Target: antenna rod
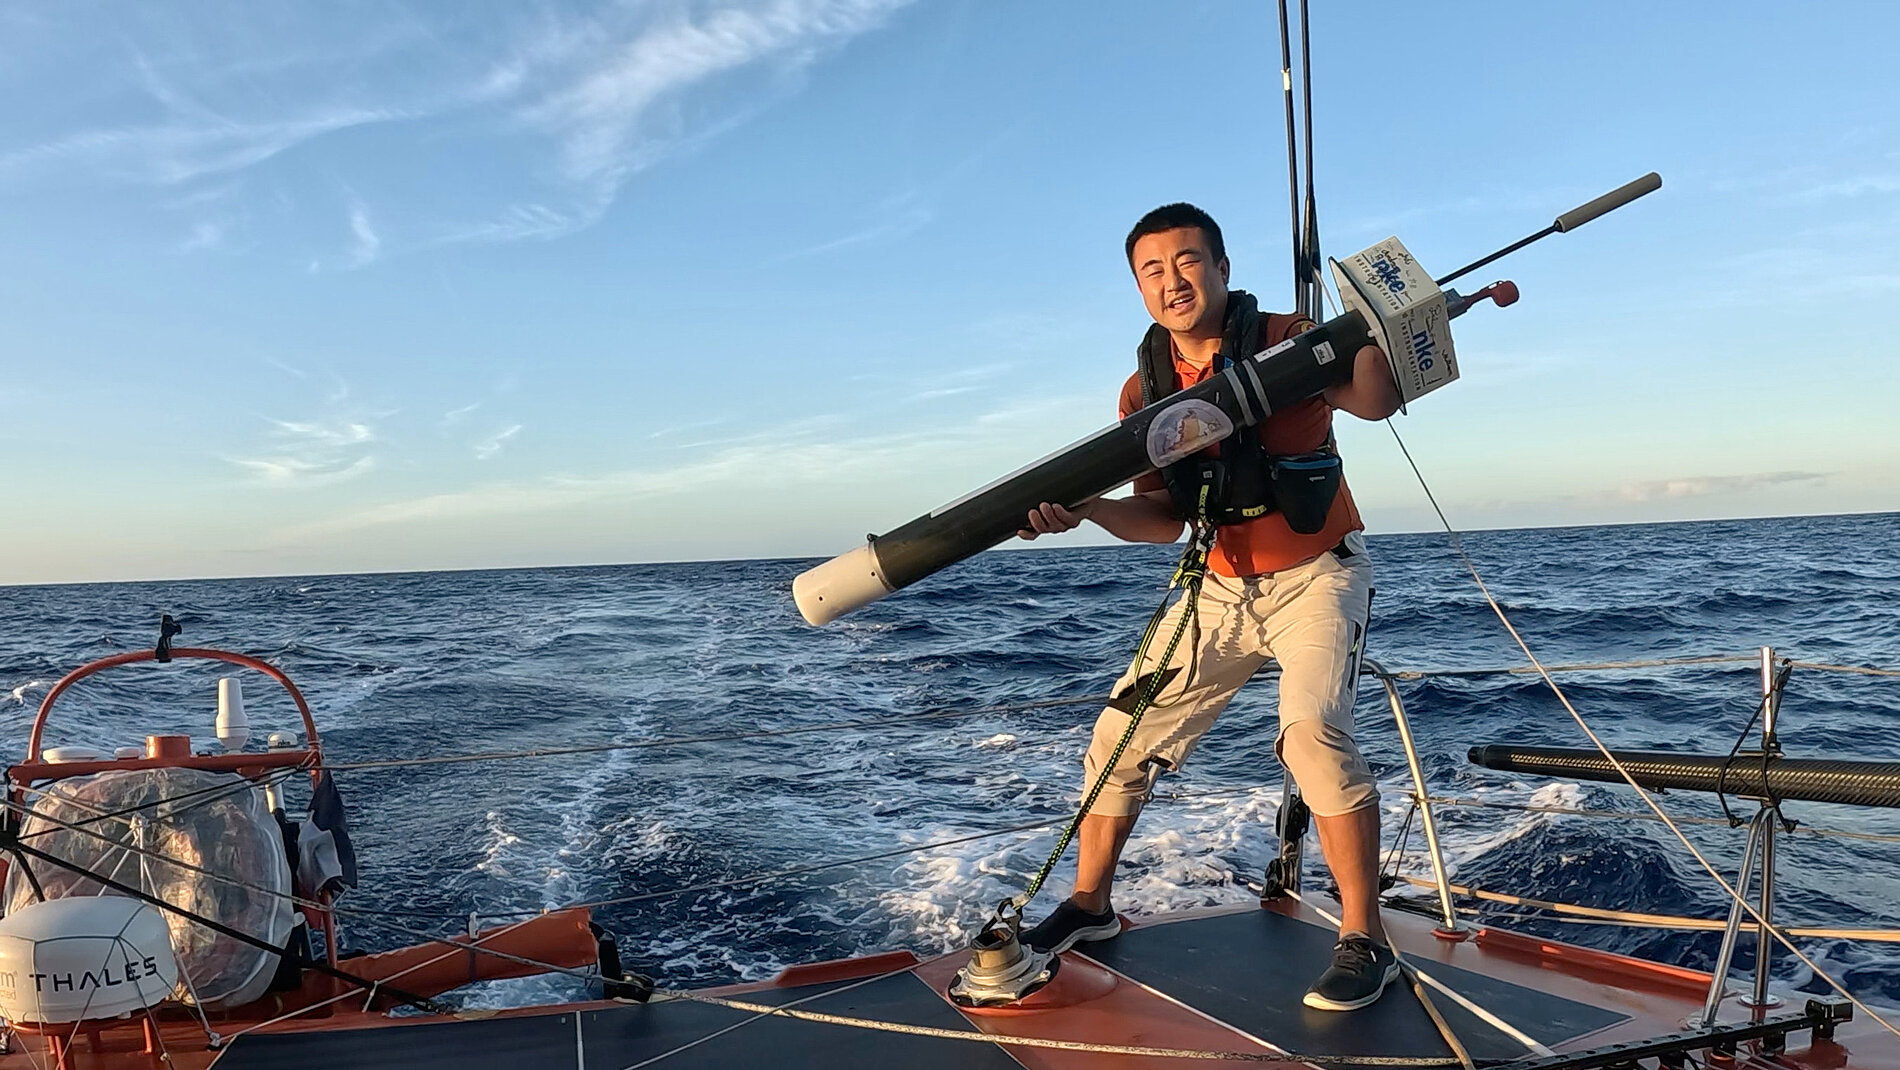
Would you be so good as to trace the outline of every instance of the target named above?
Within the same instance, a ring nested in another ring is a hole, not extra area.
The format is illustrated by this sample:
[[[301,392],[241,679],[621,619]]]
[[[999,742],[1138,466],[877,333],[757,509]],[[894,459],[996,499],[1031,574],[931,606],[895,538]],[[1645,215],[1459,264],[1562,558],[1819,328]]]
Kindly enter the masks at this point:
[[[1297,143],[1287,0],[1279,0],[1278,7],[1282,61],[1283,92],[1288,153],[1289,193],[1296,311],[1303,315],[1311,316],[1305,300],[1303,239],[1300,222],[1301,209],[1298,164],[1299,156]]]
[[[1551,226],[1488,255],[1434,281],[1442,287],[1451,281],[1552,234],[1567,232],[1660,188],[1663,182],[1657,172],[1650,173],[1559,216]]]

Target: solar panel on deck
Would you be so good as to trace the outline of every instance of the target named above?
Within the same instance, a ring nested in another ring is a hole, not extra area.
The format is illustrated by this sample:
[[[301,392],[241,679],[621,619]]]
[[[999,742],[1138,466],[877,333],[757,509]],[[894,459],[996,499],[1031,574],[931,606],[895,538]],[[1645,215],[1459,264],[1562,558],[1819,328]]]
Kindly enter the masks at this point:
[[[341,1065],[366,1070],[474,1070],[504,1067],[543,1070],[619,1070],[756,1016],[715,1006],[683,1001],[581,1011],[578,1031],[573,1014],[364,1029],[338,1033],[254,1034],[240,1038],[218,1063],[219,1070],[333,1070]],[[840,1067],[887,1066],[913,1070],[1021,1070],[1018,1064],[993,1045],[919,1037],[769,1017],[760,1018],[665,1060],[666,1068],[768,1066],[773,1070],[835,1070]],[[800,1007],[842,1015],[962,1030],[972,1028],[940,995],[915,977],[903,973],[812,1000]],[[767,990],[738,997],[750,1002],[783,1004],[854,983]]]
[[[1337,932],[1265,909],[1135,928],[1110,941],[1081,945],[1088,957],[1237,1028],[1293,1052],[1319,1055],[1400,1056],[1449,1053],[1446,1045],[1405,981],[1396,981],[1375,1004],[1352,1012],[1319,1011],[1301,1004],[1305,990],[1329,964]],[[1419,962],[1425,972],[1544,1044],[1554,1044],[1627,1020],[1627,1016],[1435,962]],[[1525,1047],[1438,993],[1433,1002],[1475,1059],[1516,1059],[1526,1055]]]

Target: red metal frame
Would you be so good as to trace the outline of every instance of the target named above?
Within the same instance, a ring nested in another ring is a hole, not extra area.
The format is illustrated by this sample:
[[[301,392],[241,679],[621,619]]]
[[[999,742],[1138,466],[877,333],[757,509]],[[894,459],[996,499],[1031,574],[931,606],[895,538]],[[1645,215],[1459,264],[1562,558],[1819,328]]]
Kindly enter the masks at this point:
[[[262,660],[233,652],[204,648],[175,648],[170,653],[171,659],[200,659],[224,662],[256,670],[273,678],[290,694],[304,722],[307,753],[320,757],[319,735],[309,706],[299,689],[282,671]],[[25,764],[38,765],[44,726],[55,703],[65,690],[78,681],[106,669],[132,664],[158,660],[157,651],[145,650],[111,656],[93,661],[68,673],[50,689],[40,705],[29,736]],[[59,763],[64,775],[75,775],[78,766],[92,763]],[[191,762],[162,763],[201,768],[219,767],[195,765]],[[150,767],[113,763],[111,768],[133,768]],[[255,762],[249,764],[278,764]]]
[[[156,768],[186,768],[235,773],[253,778],[275,768],[309,768],[313,787],[321,774],[321,744],[313,713],[299,688],[277,667],[254,657],[218,649],[181,647],[170,650],[170,660],[207,660],[231,664],[261,672],[279,683],[293,700],[303,721],[307,744],[303,748],[255,754],[243,753],[215,755],[51,763],[39,761],[45,726],[56,701],[72,684],[106,669],[159,660],[156,650],[144,650],[109,656],[78,667],[57,681],[42,700],[30,732],[25,760],[8,768],[11,795],[18,801],[30,783],[116,770],[136,770]],[[329,958],[334,964],[339,953],[336,928],[329,906],[331,896],[326,892],[318,897],[324,905],[320,919],[306,909],[305,916],[324,932]]]

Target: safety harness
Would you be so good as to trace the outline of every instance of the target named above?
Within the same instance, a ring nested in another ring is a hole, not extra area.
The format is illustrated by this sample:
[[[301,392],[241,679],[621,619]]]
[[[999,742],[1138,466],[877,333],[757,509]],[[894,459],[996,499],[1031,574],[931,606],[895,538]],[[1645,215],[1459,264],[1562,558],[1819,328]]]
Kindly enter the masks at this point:
[[[1256,427],[1241,427],[1219,443],[1217,452],[1203,451],[1161,469],[1177,514],[1185,519],[1202,515],[1216,527],[1246,522],[1277,510],[1283,513],[1293,531],[1309,535],[1322,529],[1341,481],[1341,463],[1331,434],[1319,450],[1297,455],[1269,456]],[[1265,317],[1260,314],[1257,298],[1243,290],[1231,290],[1228,299],[1221,346],[1211,370],[1212,376],[1264,349]],[[1151,324],[1137,351],[1143,407],[1156,403],[1179,390],[1170,335],[1160,324]]]

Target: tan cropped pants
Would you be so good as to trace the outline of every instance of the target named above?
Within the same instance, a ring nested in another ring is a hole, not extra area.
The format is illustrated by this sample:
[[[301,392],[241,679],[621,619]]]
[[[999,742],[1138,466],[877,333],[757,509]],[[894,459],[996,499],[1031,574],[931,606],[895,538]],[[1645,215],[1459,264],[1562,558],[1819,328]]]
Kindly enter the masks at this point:
[[[1177,771],[1238,690],[1270,657],[1281,665],[1276,752],[1314,814],[1333,817],[1378,803],[1376,784],[1352,737],[1352,714],[1369,610],[1372,568],[1356,533],[1349,542],[1357,552],[1343,560],[1331,552],[1277,573],[1240,579],[1208,573],[1197,605],[1198,637],[1191,622],[1164,673],[1162,689],[1146,711],[1090,812],[1110,816],[1137,815],[1162,770]],[[1187,600],[1177,600],[1158,629],[1141,666],[1131,666],[1115,684],[1115,702],[1100,714],[1084,762],[1084,791],[1094,784],[1128,725],[1134,701],[1136,680],[1156,671]]]

